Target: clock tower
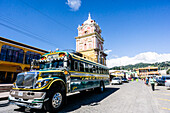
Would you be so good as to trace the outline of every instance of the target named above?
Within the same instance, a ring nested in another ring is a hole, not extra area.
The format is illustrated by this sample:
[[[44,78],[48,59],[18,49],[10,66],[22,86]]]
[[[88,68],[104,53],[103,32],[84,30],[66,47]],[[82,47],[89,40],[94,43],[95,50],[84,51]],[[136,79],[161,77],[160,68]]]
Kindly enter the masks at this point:
[[[106,65],[106,58],[107,54],[104,53],[103,48],[104,39],[101,36],[101,32],[102,32],[99,26],[96,22],[94,22],[96,21],[91,19],[90,12],[88,18],[81,26],[79,25],[77,29],[78,29],[78,35],[79,36],[75,37],[76,41],[76,51],[84,55],[83,56],[83,57],[91,60],[102,64],[105,65]]]

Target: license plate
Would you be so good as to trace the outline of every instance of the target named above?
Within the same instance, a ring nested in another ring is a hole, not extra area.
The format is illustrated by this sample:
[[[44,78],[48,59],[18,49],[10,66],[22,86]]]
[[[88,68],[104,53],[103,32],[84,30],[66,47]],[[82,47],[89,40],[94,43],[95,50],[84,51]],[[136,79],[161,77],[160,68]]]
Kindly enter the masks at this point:
[[[23,92],[18,92],[18,96],[23,96]]]

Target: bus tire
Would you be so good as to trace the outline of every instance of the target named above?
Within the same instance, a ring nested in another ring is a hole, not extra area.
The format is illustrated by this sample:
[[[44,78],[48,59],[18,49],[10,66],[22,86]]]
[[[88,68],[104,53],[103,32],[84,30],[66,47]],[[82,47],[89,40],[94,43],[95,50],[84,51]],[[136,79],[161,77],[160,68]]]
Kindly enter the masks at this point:
[[[47,111],[57,111],[62,108],[65,102],[66,96],[65,92],[57,88],[54,89],[53,87],[47,94],[47,98],[49,98],[49,100],[48,101],[44,103],[44,109]]]
[[[105,89],[105,86],[103,81],[100,82],[100,87],[98,89],[99,93],[103,93]]]

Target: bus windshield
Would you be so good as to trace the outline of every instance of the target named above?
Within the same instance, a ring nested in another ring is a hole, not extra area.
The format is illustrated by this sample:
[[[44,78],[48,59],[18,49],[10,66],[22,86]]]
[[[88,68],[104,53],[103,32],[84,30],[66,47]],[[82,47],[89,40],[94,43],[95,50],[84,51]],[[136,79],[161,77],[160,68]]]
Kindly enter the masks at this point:
[[[51,62],[53,63],[48,62],[44,62],[40,63],[40,69],[44,69],[55,68],[53,69],[58,68],[62,68],[63,66],[63,60],[59,60],[55,61]]]
[[[56,61],[52,62],[52,68],[62,68],[63,66],[63,60],[58,60],[60,61]]]

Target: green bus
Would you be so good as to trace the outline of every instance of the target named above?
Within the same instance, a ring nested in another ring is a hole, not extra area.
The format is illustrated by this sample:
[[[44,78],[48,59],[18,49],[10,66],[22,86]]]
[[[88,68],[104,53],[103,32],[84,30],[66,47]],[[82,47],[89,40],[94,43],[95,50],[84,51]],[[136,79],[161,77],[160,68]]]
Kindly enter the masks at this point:
[[[79,92],[84,91],[91,89],[95,89],[96,91],[103,92],[105,88],[106,85],[109,85],[109,68],[103,65],[89,60],[84,58],[79,54],[75,53],[71,53],[64,51],[55,51],[57,52],[53,52],[45,54],[41,56],[41,59],[37,60],[33,60],[31,68],[33,69],[35,65],[39,65],[39,70],[34,70],[27,72],[19,73],[15,82],[14,82],[12,90],[10,91],[9,100],[11,103],[21,107],[26,107],[40,109],[44,108],[45,110],[50,111],[55,111],[59,109],[66,103],[67,99],[67,93],[71,93],[79,91]]]

